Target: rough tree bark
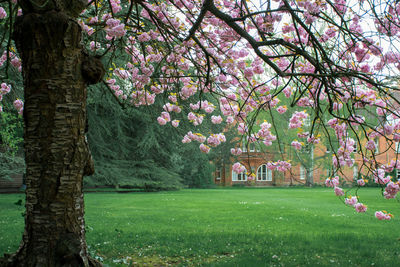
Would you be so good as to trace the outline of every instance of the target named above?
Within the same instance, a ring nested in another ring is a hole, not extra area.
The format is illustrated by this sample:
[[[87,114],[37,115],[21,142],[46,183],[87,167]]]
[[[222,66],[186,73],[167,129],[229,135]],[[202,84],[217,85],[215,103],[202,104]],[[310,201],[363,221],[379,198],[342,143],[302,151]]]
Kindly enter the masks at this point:
[[[75,20],[88,1],[68,0],[56,0],[34,1],[22,0],[23,15],[16,21],[14,39],[22,59],[25,96],[24,115],[25,126],[24,133],[26,168],[26,207],[25,228],[21,244],[16,254],[2,261],[0,265],[13,266],[95,266],[101,264],[89,258],[85,239],[84,206],[82,187],[83,176],[94,172],[90,154],[85,137],[87,85],[101,80],[104,73],[100,60],[88,56],[84,53],[81,41],[81,29]],[[64,6],[69,7],[65,11]]]

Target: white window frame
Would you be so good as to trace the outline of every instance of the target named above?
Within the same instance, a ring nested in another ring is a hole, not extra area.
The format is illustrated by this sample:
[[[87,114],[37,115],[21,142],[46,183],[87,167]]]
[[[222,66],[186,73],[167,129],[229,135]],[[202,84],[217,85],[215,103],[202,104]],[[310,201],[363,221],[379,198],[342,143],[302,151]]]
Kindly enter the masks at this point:
[[[272,181],[272,171],[269,169],[268,169],[266,164],[263,164],[259,166],[257,170],[257,181]],[[263,171],[263,167],[265,166],[265,168]],[[266,179],[263,179],[264,178]]]
[[[232,181],[242,181],[247,181],[247,169],[245,169],[245,171],[239,174],[238,174],[232,170]],[[239,176],[241,179],[239,180]],[[244,176],[244,180],[243,178]]]
[[[305,167],[304,169],[303,165],[300,165],[300,180],[305,180]]]
[[[218,177],[217,174],[215,179],[218,181],[221,180],[222,170],[222,168],[217,168],[216,170],[216,174],[220,173],[219,174],[219,175]]]
[[[256,148],[256,144],[252,142],[248,142],[246,146],[246,144],[247,143],[243,142],[242,147],[242,152],[256,152],[259,150]],[[249,150],[246,149],[249,148]]]
[[[379,153],[379,138],[375,138],[374,140],[375,148],[375,153]]]
[[[256,150],[256,148],[255,143],[251,142],[250,144],[249,142],[249,151],[251,152],[255,152]]]
[[[396,170],[397,179],[400,179],[400,170]]]
[[[247,152],[247,147],[245,142],[243,142],[242,145],[242,152]]]
[[[400,152],[400,142],[395,142],[395,153],[399,154]]]
[[[358,176],[358,166],[354,164],[353,167],[353,179],[356,180],[357,180]]]

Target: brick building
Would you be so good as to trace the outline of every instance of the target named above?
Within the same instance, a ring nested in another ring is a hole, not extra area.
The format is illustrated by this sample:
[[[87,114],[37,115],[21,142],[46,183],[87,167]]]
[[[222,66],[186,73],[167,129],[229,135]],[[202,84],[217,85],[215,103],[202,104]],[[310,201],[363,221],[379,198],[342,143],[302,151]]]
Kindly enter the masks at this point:
[[[332,166],[332,157],[334,154],[322,144],[317,144],[309,152],[302,152],[308,154],[309,168],[307,168],[297,160],[297,152],[287,146],[283,148],[286,152],[283,154],[284,160],[292,162],[292,169],[283,173],[276,171],[269,170],[266,165],[268,161],[275,161],[280,157],[275,157],[278,151],[267,151],[261,152],[254,147],[254,145],[250,146],[248,151],[244,148],[242,154],[235,159],[232,157],[229,163],[219,162],[216,163],[216,171],[214,177],[214,184],[228,186],[236,185],[257,186],[281,186],[307,184],[307,179],[313,184],[323,184],[326,178],[332,176],[336,175]],[[391,160],[398,157],[398,153],[400,153],[400,147],[398,143],[389,144],[383,136],[374,140],[376,145],[375,157],[378,164],[387,164]],[[351,167],[343,167],[337,174],[341,177],[348,183],[352,183],[354,179],[358,178],[360,174],[360,168],[362,165],[362,157],[359,153],[354,153],[355,164]],[[246,167],[245,173],[237,174],[232,171],[232,163],[238,161]],[[371,172],[366,167],[361,167],[361,175],[371,176]],[[250,181],[247,176],[248,173],[253,173],[255,177],[254,181]],[[395,175],[400,178],[400,170]],[[358,151],[357,147],[354,152]]]

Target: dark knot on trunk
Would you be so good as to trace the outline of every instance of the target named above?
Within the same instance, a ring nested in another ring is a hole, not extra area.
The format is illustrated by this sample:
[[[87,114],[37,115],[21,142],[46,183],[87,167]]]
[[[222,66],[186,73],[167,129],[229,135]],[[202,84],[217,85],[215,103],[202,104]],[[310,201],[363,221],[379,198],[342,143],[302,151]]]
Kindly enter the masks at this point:
[[[82,75],[87,84],[90,85],[98,83],[102,80],[105,74],[105,70],[103,64],[100,59],[100,58],[94,56],[90,56],[85,54],[84,57],[82,64]]]

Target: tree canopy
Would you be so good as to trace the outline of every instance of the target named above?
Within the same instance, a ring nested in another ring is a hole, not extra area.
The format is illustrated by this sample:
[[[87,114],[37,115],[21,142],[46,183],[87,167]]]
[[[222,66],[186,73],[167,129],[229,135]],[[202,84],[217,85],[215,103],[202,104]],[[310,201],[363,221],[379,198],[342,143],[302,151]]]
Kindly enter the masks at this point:
[[[354,146],[358,146],[363,162],[359,168],[372,175],[381,187],[384,198],[395,198],[399,190],[399,181],[385,174],[400,168],[400,163],[397,158],[387,162],[378,162],[373,139],[383,136],[393,150],[400,137],[400,129],[397,75],[400,68],[398,47],[400,34],[399,27],[400,3],[396,1],[296,0],[259,1],[195,0],[130,1],[110,0],[93,0],[88,2],[81,0],[21,0],[1,2],[0,7],[1,33],[1,98],[24,83],[24,104],[21,99],[14,100],[14,107],[25,117],[25,145],[28,179],[32,187],[29,193],[30,200],[45,200],[38,182],[45,187],[52,187],[50,196],[61,201],[57,185],[65,180],[77,199],[75,203],[84,203],[79,194],[82,175],[93,173],[91,159],[84,136],[84,120],[86,116],[86,86],[100,82],[122,106],[150,106],[164,101],[157,122],[165,127],[181,128],[183,114],[193,128],[182,134],[182,143],[198,142],[199,149],[205,153],[227,141],[223,128],[202,131],[198,126],[208,119],[214,125],[224,122],[237,130],[247,144],[257,142],[269,146],[281,139],[273,121],[257,121],[260,114],[274,110],[282,114],[292,108],[287,128],[293,131],[302,130],[290,144],[298,150],[305,143],[313,144],[320,142],[318,134],[334,137],[339,146],[330,145],[335,151],[332,161],[336,169],[354,165]],[[287,172],[291,167],[290,162],[280,159],[268,163],[268,168]],[[329,177],[325,184],[333,187],[337,195],[347,197],[339,184],[340,177]],[[345,198],[359,212],[366,212],[366,206],[357,199]],[[377,210],[377,219],[390,219],[391,215]],[[244,166],[239,163],[233,165],[236,172],[242,173]],[[183,113],[182,101],[189,101],[187,113]],[[54,183],[49,172],[61,178]],[[44,165],[45,160],[50,167],[40,172]],[[72,203],[65,191],[61,190],[65,197]],[[82,218],[81,214],[74,214],[77,219]],[[89,262],[83,257],[83,262],[86,266]],[[153,137],[142,135],[143,140]],[[241,152],[233,148],[234,155]],[[17,74],[22,70],[22,78]]]

